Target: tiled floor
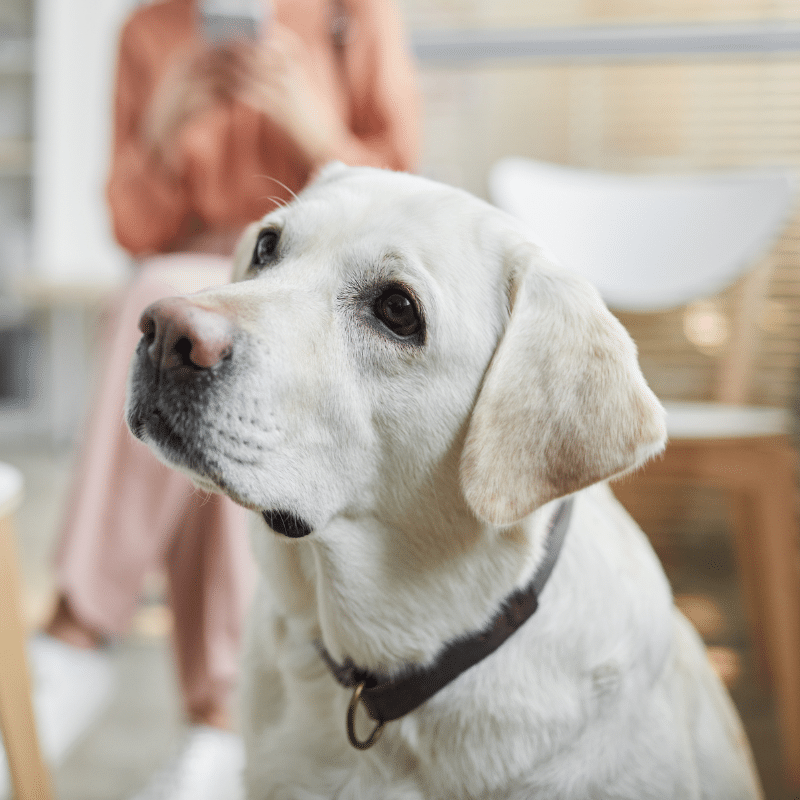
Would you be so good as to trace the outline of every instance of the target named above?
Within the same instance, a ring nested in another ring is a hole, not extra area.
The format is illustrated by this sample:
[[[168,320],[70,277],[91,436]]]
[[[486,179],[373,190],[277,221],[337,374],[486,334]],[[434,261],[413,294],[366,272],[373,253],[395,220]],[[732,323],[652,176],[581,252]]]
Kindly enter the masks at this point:
[[[165,627],[160,607],[150,605],[138,618],[134,633],[114,645],[113,653],[118,669],[120,691],[96,728],[76,749],[54,776],[59,800],[121,800],[130,796],[156,767],[165,760],[180,741],[182,722],[169,648],[163,632]],[[768,800],[799,800],[800,790],[789,787],[782,776],[775,712],[767,690],[755,677],[730,548],[724,531],[707,531],[701,536],[685,536],[658,548],[682,608],[692,617],[710,645],[720,648],[713,652],[722,670],[732,678],[731,692],[742,716],[752,744]],[[68,486],[70,454],[43,449],[4,448],[0,458],[18,466],[26,476],[26,499],[18,515],[22,568],[27,590],[27,605],[32,626],[45,615],[53,587],[49,563],[56,534],[58,518]]]

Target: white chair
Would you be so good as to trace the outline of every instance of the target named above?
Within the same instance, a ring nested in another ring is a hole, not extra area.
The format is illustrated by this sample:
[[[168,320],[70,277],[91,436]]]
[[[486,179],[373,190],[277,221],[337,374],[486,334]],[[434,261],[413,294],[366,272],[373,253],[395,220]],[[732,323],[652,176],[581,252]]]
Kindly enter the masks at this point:
[[[14,539],[13,515],[22,498],[23,480],[20,472],[8,464],[0,463],[0,727],[9,765],[14,797],[18,800],[50,800],[52,793],[49,774],[40,751],[31,701],[31,685],[27,665],[20,584]]]
[[[597,287],[610,307],[619,311],[652,312],[676,307],[721,291],[744,274],[765,254],[785,225],[794,202],[795,188],[792,177],[780,169],[676,176],[626,175],[563,167],[521,158],[506,158],[494,165],[489,176],[490,194],[496,205],[522,219],[534,240],[566,267],[586,277]],[[730,500],[738,561],[748,621],[756,649],[763,658],[775,683],[787,773],[800,782],[800,590],[795,454],[788,437],[790,417],[783,409],[747,406],[741,365],[747,340],[747,320],[740,320],[738,346],[727,364],[726,403],[665,402],[670,441],[664,456],[648,465],[637,480],[695,482],[720,488]],[[752,317],[754,303],[741,303]]]

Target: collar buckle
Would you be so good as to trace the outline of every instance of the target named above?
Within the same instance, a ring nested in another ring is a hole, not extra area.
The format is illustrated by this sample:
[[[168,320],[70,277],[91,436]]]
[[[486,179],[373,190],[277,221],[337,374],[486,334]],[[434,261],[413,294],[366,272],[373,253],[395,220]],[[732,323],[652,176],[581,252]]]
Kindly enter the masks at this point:
[[[361,694],[365,686],[365,682],[363,681],[355,688],[348,707],[347,716],[347,734],[351,745],[355,748],[361,750],[367,750],[377,742],[381,735],[385,722],[378,721],[375,728],[366,740],[359,740],[355,731],[355,715],[358,704],[361,698]]]

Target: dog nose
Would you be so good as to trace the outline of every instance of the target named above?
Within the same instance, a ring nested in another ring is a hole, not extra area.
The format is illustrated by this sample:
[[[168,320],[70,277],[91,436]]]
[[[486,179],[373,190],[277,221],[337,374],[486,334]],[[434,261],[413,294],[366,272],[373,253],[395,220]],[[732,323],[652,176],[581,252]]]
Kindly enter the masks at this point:
[[[216,366],[231,354],[235,328],[232,320],[220,313],[201,307],[185,297],[172,297],[157,301],[145,309],[139,321],[139,327],[144,335],[148,357],[157,370],[164,372],[187,368],[194,370],[206,370]]]

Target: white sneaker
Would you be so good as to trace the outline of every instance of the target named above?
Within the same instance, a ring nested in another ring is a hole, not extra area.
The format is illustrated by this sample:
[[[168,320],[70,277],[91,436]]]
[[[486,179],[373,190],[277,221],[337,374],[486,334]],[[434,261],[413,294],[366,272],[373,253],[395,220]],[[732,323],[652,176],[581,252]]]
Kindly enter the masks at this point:
[[[131,800],[244,800],[243,776],[244,760],[244,750],[241,738],[233,733],[214,727],[203,725],[192,725],[180,750],[174,759],[156,773],[145,788]]]
[[[31,674],[34,710],[40,743],[44,758],[53,767],[60,765],[71,749],[99,716],[109,703],[115,683],[115,677],[110,655],[103,650],[81,648],[70,645],[41,632],[28,640],[28,658]],[[0,747],[0,799],[10,794],[10,779],[4,750]]]

